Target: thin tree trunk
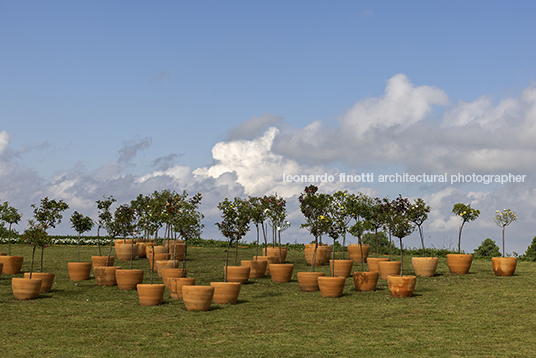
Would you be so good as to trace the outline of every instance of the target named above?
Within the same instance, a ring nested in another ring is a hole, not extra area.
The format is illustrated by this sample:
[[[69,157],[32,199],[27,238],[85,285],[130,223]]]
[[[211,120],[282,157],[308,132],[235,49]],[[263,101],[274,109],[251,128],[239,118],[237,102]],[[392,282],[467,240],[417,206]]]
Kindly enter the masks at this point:
[[[401,269],[400,274],[402,277],[403,273],[403,247],[402,238],[399,238],[400,242],[401,256]]]
[[[418,225],[421,241],[422,247],[423,257],[427,257],[425,255],[425,249],[423,233],[421,225]]]
[[[32,252],[32,260],[31,262],[30,275],[29,277],[31,280],[33,271],[34,258],[36,246],[34,246]]]
[[[77,243],[77,250],[78,262],[80,262],[80,253],[79,249],[80,243],[80,238],[81,234],[79,232]]]
[[[503,226],[502,231],[502,235],[503,257],[505,257],[505,226]]]
[[[461,252],[461,236],[463,227],[465,223],[465,222],[464,220],[460,226],[459,233],[458,251],[458,254],[462,253]]]
[[[9,224],[8,242],[8,256],[11,256],[11,238],[12,230],[11,232],[12,223]]]

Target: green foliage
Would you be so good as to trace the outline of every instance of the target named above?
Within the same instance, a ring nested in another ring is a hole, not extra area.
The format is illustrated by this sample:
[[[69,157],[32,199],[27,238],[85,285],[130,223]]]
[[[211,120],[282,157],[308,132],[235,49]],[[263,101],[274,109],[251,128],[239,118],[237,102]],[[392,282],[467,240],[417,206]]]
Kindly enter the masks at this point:
[[[536,261],[536,236],[534,237],[533,238],[531,244],[528,246],[524,255],[524,259],[526,259],[530,261]]]
[[[379,233],[378,231],[378,248],[379,254],[389,254],[389,240],[386,233],[384,231],[380,231]],[[369,232],[364,234],[362,239],[362,243],[370,245],[371,248],[376,246],[376,234],[374,233]]]
[[[422,226],[424,222],[428,219],[428,214],[431,210],[430,206],[426,205],[426,204],[422,198],[417,198],[410,206],[408,212],[408,216],[411,222],[412,222],[417,226],[419,233],[421,241],[423,257],[427,256],[425,253],[424,236]]]
[[[502,236],[503,254],[503,258],[505,254],[505,228],[513,222],[517,220],[518,218],[515,212],[514,212],[509,209],[503,209],[502,211],[496,210],[496,214],[494,217],[494,221],[498,226],[502,228]]]
[[[69,209],[69,205],[62,200],[57,201],[54,199],[50,200],[46,197],[40,201],[40,205],[37,207],[34,203],[30,206],[35,209],[33,211],[35,220],[40,223],[44,226],[47,231],[49,227],[55,228],[56,224],[60,224],[63,217],[63,212],[68,209]]]
[[[301,228],[307,229],[314,237],[316,243],[323,234],[327,234],[330,230],[331,222],[329,219],[329,195],[318,192],[318,187],[314,185],[310,185],[304,189],[304,193],[301,193],[299,198],[300,210],[305,217],[305,223],[301,224]]]
[[[480,213],[480,210],[471,208],[470,204],[468,205],[462,203],[458,203],[453,206],[452,213],[461,218],[462,222],[459,229],[459,233],[458,252],[459,254],[461,251],[461,244],[462,230],[466,222],[475,221],[478,217]]]
[[[85,216],[75,211],[70,218],[71,226],[78,234],[77,249],[78,247],[78,262],[80,262],[80,254],[79,250],[80,242],[80,237],[82,233],[86,232],[91,230],[94,225],[93,220],[89,216]]]
[[[495,241],[490,239],[491,238],[485,238],[480,245],[474,252],[475,257],[484,258],[498,257],[502,255],[501,254],[499,250],[499,247],[497,246]]]
[[[1,229],[5,230],[3,224],[4,222],[9,224],[9,227],[7,231],[8,239],[8,256],[11,256],[11,240],[13,232],[12,229],[12,224],[18,224],[22,217],[22,213],[21,215],[16,208],[9,206],[9,204],[6,200],[0,207],[0,223],[2,224]]]

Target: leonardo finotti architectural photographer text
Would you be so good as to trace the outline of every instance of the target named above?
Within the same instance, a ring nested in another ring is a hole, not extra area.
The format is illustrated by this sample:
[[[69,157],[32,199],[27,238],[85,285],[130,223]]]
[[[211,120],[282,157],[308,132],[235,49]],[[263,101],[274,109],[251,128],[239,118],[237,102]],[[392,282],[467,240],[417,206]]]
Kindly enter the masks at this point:
[[[486,174],[482,175],[473,173],[471,174],[428,174],[424,173],[420,174],[410,174],[406,173],[384,174],[376,175],[372,173],[351,174],[341,173],[336,175],[332,175],[327,173],[316,175],[288,175],[283,172],[283,182],[312,183],[333,182],[337,181],[343,183],[372,183],[376,182],[381,183],[448,183],[452,184],[463,183],[472,183],[491,184],[496,183],[500,184],[525,182],[526,175],[504,174]]]

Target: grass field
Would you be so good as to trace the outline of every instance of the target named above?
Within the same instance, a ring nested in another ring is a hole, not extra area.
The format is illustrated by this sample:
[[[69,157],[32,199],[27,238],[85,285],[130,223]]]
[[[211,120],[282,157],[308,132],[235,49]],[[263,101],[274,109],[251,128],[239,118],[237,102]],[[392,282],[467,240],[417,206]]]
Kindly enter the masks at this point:
[[[56,278],[51,292],[31,301],[17,301],[11,293],[11,278],[23,275],[0,275],[0,356],[14,357],[284,357],[533,357],[536,353],[536,310],[535,299],[536,263],[520,262],[514,277],[494,277],[490,261],[475,260],[468,275],[457,276],[449,274],[445,258],[440,258],[437,275],[431,278],[418,278],[414,296],[406,299],[391,299],[386,281],[379,280],[377,292],[356,293],[351,277],[347,279],[343,298],[322,298],[319,292],[305,293],[300,291],[296,277],[296,272],[309,270],[302,252],[289,252],[287,261],[295,264],[292,283],[273,284],[268,276],[261,279],[251,279],[249,284],[243,285],[237,305],[213,306],[209,312],[188,312],[181,301],[170,300],[167,290],[162,305],[151,307],[139,307],[137,291],[122,291],[115,287],[97,287],[93,277],[87,281],[71,282],[68,277],[67,262],[76,260],[76,247],[55,246],[45,249],[45,272],[55,272]],[[207,285],[213,281],[223,281],[224,248],[189,248],[188,272],[200,285]],[[11,254],[25,256],[23,271],[28,271],[30,266],[30,246],[14,245]],[[145,269],[145,283],[149,282],[149,265],[147,259],[136,259],[134,267]],[[88,261],[98,250],[93,247],[81,247],[82,261]],[[254,254],[254,249],[244,248],[239,251],[239,259],[250,259]],[[406,274],[413,274],[409,256],[405,262]],[[129,262],[119,262],[115,264],[128,268]],[[0,252],[7,252],[7,245],[0,245]],[[329,266],[316,269],[329,273]]]

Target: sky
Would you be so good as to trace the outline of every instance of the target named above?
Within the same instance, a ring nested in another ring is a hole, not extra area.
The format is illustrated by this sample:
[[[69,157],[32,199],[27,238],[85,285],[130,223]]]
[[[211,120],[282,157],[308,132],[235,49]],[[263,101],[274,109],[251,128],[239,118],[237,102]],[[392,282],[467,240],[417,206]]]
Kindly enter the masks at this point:
[[[481,210],[480,218],[463,226],[462,249],[471,253],[487,236],[501,244],[501,229],[492,221],[496,210],[511,208],[520,218],[506,229],[506,252],[524,253],[536,233],[536,141],[536,4],[532,1],[249,1],[50,1],[0,1],[0,202],[8,201],[25,215],[17,229],[22,232],[32,214],[31,206],[45,197],[65,200],[70,206],[61,224],[50,234],[74,234],[68,219],[75,210],[97,218],[96,200],[112,194],[122,205],[139,195],[165,189],[203,193],[204,238],[223,239],[214,224],[220,219],[216,204],[226,198],[279,194],[287,199],[291,228],[282,235],[283,242],[305,243],[314,239],[299,225],[304,222],[297,199],[305,186],[315,184],[326,194],[340,190],[393,199],[400,194],[411,199],[422,198],[433,208],[424,226],[426,246],[456,248],[461,220],[450,212],[458,201]],[[406,246],[419,246],[417,231],[403,241]],[[506,182],[495,182],[496,176],[506,175]],[[253,231],[245,240],[254,241]]]

